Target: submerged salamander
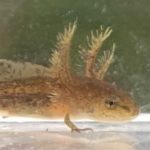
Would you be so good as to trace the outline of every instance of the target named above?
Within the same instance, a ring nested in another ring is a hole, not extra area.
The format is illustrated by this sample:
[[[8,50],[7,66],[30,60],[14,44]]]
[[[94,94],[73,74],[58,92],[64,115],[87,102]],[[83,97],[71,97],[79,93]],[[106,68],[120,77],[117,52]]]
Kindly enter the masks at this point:
[[[98,30],[95,32],[91,32],[91,35],[87,37],[88,46],[87,50],[85,49],[82,50],[82,55],[85,66],[85,73],[83,76],[75,74],[71,72],[69,63],[71,43],[76,27],[76,23],[74,23],[65,28],[63,33],[59,33],[57,37],[57,43],[50,60],[51,66],[48,68],[51,73],[47,76],[40,76],[17,79],[10,81],[0,81],[0,110],[1,114],[9,116],[15,115],[22,116],[42,117],[47,118],[59,119],[64,117],[65,122],[72,130],[79,131],[85,129],[80,129],[75,126],[70,120],[69,114],[73,119],[81,119],[86,118],[91,119],[96,121],[109,122],[121,122],[128,121],[132,119],[137,116],[139,112],[139,108],[131,96],[126,92],[116,86],[109,83],[103,80],[104,76],[110,65],[113,59],[115,47],[114,43],[111,52],[105,52],[103,56],[100,61],[95,60],[98,52],[101,48],[103,43],[110,35],[112,31],[109,27],[105,30],[101,27],[100,31]],[[97,61],[99,64],[95,65]]]

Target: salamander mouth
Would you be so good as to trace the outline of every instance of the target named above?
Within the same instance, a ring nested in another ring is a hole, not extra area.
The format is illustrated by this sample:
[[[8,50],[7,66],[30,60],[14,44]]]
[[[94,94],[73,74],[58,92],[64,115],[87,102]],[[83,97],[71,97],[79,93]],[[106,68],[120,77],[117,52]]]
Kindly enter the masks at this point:
[[[130,107],[121,105],[117,105],[126,111],[128,112],[132,112],[131,111]]]
[[[131,105],[126,106],[128,105],[118,105],[120,104],[116,105],[131,115],[131,118],[135,118],[140,112],[140,109],[138,105],[134,103],[132,104],[134,105],[129,106]]]
[[[114,116],[114,118],[110,116],[106,119],[109,120],[105,122],[108,122],[110,121],[110,123],[124,123],[129,122],[136,118],[140,112],[140,110],[138,106],[134,107],[133,108],[128,106],[122,105],[118,106],[123,110],[125,111],[123,112],[127,112],[125,114],[120,116],[120,112],[118,115]]]

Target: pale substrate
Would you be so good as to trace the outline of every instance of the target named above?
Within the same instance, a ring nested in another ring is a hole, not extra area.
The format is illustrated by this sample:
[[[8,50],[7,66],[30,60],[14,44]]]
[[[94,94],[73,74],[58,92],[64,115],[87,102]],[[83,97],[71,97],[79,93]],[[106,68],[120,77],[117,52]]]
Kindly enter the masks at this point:
[[[127,124],[117,125],[112,125],[102,124],[94,122],[76,122],[77,125],[81,127],[90,127],[94,129],[94,132],[71,133],[67,127],[65,126],[63,122],[59,121],[54,122],[50,121],[51,122],[21,122],[20,123],[14,122],[0,122],[0,150],[58,150],[114,150],[149,150],[150,145],[149,140],[150,142],[150,122],[132,122]]]

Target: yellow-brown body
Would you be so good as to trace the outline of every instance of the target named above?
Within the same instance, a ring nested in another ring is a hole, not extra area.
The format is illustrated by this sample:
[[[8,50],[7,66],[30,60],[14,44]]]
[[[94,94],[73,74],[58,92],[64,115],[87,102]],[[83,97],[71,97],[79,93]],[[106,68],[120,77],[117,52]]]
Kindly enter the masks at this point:
[[[111,121],[111,117],[109,116],[108,120],[105,112],[107,109],[106,105],[104,101],[109,97],[116,96],[122,100],[121,106],[125,108],[121,111],[120,109],[114,111],[114,115],[112,109],[108,115],[110,115],[112,116],[112,121],[117,118],[118,113],[118,122],[126,119],[131,119],[137,115],[139,111],[135,103],[131,104],[132,100],[130,96],[126,93],[114,86],[106,82],[83,77],[74,77],[74,84],[64,85],[59,82],[59,80],[53,78],[47,77],[35,77],[33,78],[22,79],[18,80],[5,82],[0,82],[0,109],[3,113],[11,116],[16,115],[22,116],[39,117],[53,119],[58,119],[63,118],[66,113],[70,113],[73,118],[78,119],[87,119],[85,118],[96,120],[98,121]],[[121,112],[123,114],[121,119],[120,116]],[[127,112],[125,117],[124,111]],[[127,100],[130,99],[130,102]]]
[[[132,119],[137,115],[139,111],[138,107],[129,94],[117,87],[107,82],[103,81],[103,78],[112,60],[114,51],[114,45],[113,48],[112,53],[105,54],[102,60],[100,65],[100,69],[94,69],[96,57],[98,50],[101,46],[104,40],[109,36],[111,32],[110,28],[108,28],[103,32],[99,34],[97,30],[95,37],[92,32],[91,39],[92,43],[88,43],[89,47],[88,54],[85,59],[85,75],[81,76],[71,73],[69,63],[69,55],[70,45],[73,34],[76,27],[75,22],[73,25],[69,25],[69,28],[65,30],[63,34],[60,33],[57,38],[57,42],[56,49],[52,55],[50,71],[52,73],[48,76],[41,76],[31,77],[9,81],[0,81],[0,113],[6,116],[7,115],[27,116],[36,117],[51,118],[55,119],[64,118],[65,114],[68,113],[75,119],[90,119],[98,121],[110,122],[114,122],[127,121]]]

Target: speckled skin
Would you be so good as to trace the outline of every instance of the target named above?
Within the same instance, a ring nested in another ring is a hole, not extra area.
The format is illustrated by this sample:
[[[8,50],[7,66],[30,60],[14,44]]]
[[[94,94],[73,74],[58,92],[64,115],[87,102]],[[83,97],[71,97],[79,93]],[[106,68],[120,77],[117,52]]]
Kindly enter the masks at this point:
[[[51,70],[47,78],[46,76],[41,77],[41,76],[18,79],[11,81],[0,82],[0,113],[4,115],[19,115],[37,117],[46,117],[55,119],[60,118],[64,118],[65,114],[69,114],[72,118],[79,119],[92,119],[97,121],[112,122],[128,121],[134,118],[139,112],[139,107],[135,103],[130,95],[119,88],[108,83],[103,80],[104,76],[113,60],[114,53],[115,49],[115,44],[113,44],[111,52],[106,52],[102,58],[99,64],[97,64],[98,68],[95,68],[96,56],[101,48],[104,41],[110,36],[112,30],[109,26],[105,31],[101,26],[101,31],[96,30],[97,33],[91,32],[91,36],[87,36],[87,43],[88,47],[86,51],[83,56],[83,60],[85,65],[84,76],[79,76],[71,71],[70,66],[70,52],[72,40],[75,31],[77,27],[76,21],[72,24],[70,23],[68,27],[65,28],[63,33],[59,33],[57,37],[56,49],[54,50],[50,59],[51,65],[50,67],[45,69]]]
[[[74,76],[73,79],[75,81],[70,84],[66,85],[61,84],[58,79],[47,77],[37,77],[18,80],[5,82],[0,82],[0,109],[3,115],[11,115],[28,116],[37,117],[50,118],[56,119],[64,117],[65,113],[69,113],[73,118],[78,119],[86,119],[84,118],[92,119],[97,121],[110,122],[127,121],[133,119],[139,113],[139,108],[128,94],[120,89],[106,82],[94,79],[83,77]],[[109,99],[115,99],[116,103],[117,104],[115,108],[108,108],[106,105],[106,101]]]

